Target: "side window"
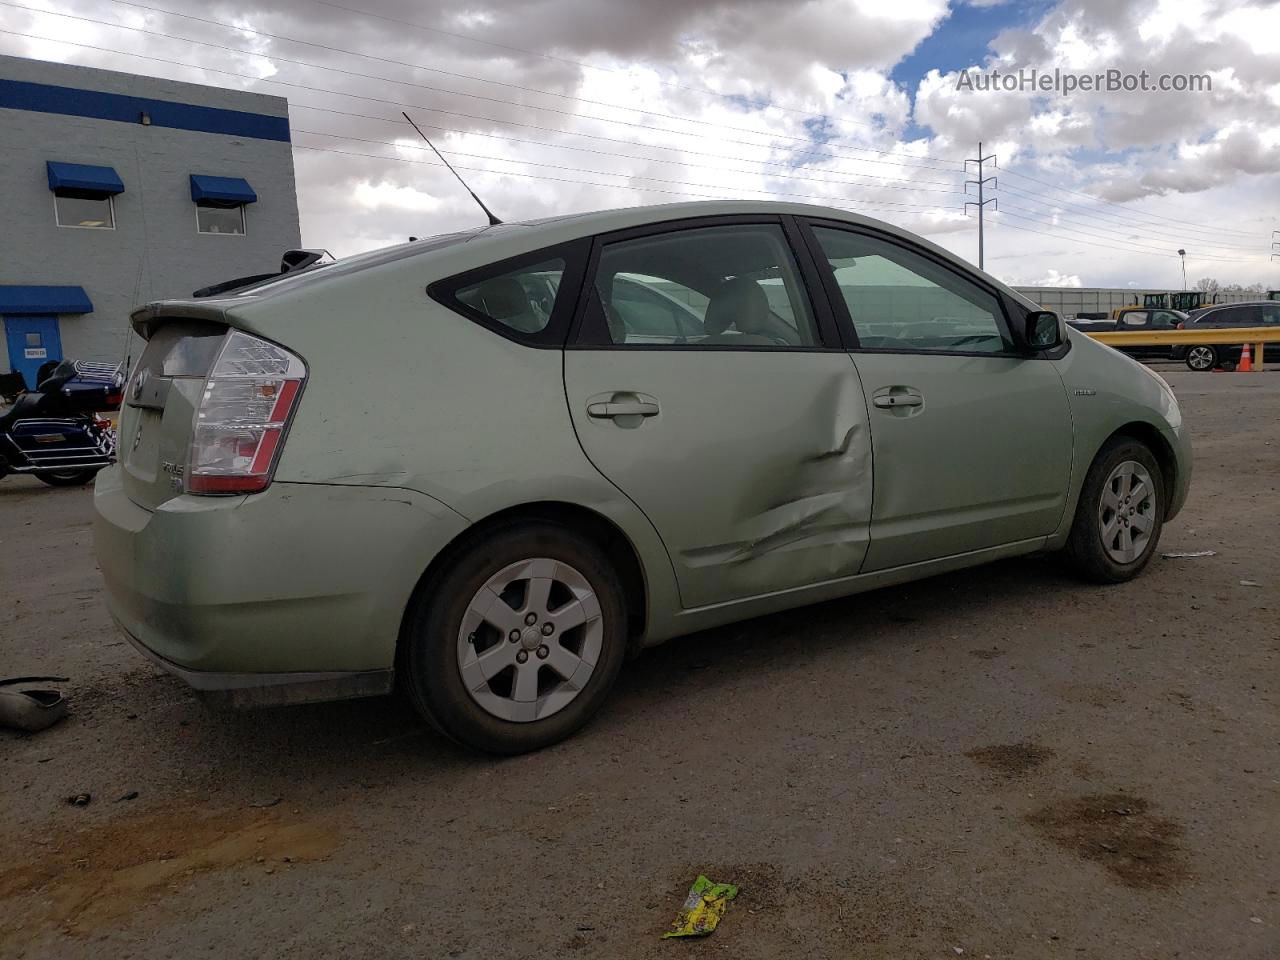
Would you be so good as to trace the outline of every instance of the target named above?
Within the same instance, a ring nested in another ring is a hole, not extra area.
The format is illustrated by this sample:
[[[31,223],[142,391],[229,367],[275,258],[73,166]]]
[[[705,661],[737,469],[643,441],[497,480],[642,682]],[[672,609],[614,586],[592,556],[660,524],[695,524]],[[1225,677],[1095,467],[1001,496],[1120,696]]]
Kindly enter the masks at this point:
[[[747,347],[804,348],[819,343],[809,302],[782,227],[776,224],[742,224],[688,229],[607,243],[601,252],[593,284],[591,309],[604,315],[594,334],[587,330],[586,339],[622,346]]]
[[[544,330],[548,325],[565,268],[565,261],[559,257],[488,277],[458,288],[451,293],[454,299],[479,314],[518,333],[535,334]]]
[[[1166,311],[1156,311],[1153,316],[1152,327],[1156,329],[1171,329],[1176,327],[1178,320],[1176,315]]]
[[[1268,303],[1260,306],[1262,317],[1262,323],[1268,325],[1280,325],[1280,303]]]
[[[1218,311],[1211,315],[1214,324],[1223,327],[1240,327],[1253,326],[1260,323],[1260,315],[1259,308],[1252,306],[1236,306],[1224,310]]]
[[[1131,311],[1122,315],[1121,320],[1121,325],[1125,327],[1131,327],[1142,328],[1147,326],[1148,322],[1148,311]],[[1156,314],[1157,318],[1164,314]]]
[[[839,229],[814,226],[815,235],[832,270],[862,348],[894,351],[953,352],[1001,352],[1011,348],[1001,327],[1002,309],[996,296],[921,255],[887,241]]]

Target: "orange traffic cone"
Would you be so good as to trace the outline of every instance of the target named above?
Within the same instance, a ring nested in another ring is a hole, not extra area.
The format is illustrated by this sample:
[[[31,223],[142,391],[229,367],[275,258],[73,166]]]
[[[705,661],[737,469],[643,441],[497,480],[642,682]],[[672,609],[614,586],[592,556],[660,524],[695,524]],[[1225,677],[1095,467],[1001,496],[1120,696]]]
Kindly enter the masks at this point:
[[[1252,372],[1252,360],[1251,345],[1246,342],[1243,347],[1241,356],[1237,370],[1237,372]]]

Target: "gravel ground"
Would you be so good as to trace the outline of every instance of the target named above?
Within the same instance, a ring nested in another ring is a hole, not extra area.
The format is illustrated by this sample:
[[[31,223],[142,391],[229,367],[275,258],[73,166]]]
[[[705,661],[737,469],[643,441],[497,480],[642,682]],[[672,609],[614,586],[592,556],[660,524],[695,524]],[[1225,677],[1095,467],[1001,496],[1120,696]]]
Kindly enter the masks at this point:
[[[1263,958],[1280,956],[1280,545],[1280,375],[1200,375],[1168,370],[1197,442],[1191,502],[1164,534],[1161,551],[1214,549],[1213,558],[1156,561],[1137,582],[1105,589],[1072,582],[1050,557],[1017,560],[719,629],[654,649],[626,668],[610,707],[578,737],[539,754],[499,762],[460,753],[391,699],[231,714],[212,713],[113,634],[90,550],[90,494],[11,477],[0,483],[0,674],[66,674],[74,715],[41,735],[0,734],[0,956],[191,958],[202,947],[223,956],[385,958],[658,957],[662,956],[924,958]],[[697,873],[741,885],[717,933],[695,944],[659,940]],[[93,795],[87,808],[63,800],[81,791]]]

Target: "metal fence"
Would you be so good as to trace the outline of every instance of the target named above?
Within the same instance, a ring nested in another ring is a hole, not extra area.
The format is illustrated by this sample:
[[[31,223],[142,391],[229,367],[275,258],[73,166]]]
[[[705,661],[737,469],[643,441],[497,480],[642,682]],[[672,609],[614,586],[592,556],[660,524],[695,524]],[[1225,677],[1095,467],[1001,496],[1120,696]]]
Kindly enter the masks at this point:
[[[1020,286],[1013,288],[1046,309],[1057,313],[1067,319],[1073,319],[1081,315],[1095,314],[1109,316],[1114,309],[1130,306],[1143,306],[1146,295],[1163,293],[1168,295],[1167,307],[1172,307],[1173,291],[1167,291],[1126,288],[1048,287]],[[1204,294],[1202,303],[1230,303],[1266,299],[1266,293],[1248,292],[1219,292],[1211,295]]]

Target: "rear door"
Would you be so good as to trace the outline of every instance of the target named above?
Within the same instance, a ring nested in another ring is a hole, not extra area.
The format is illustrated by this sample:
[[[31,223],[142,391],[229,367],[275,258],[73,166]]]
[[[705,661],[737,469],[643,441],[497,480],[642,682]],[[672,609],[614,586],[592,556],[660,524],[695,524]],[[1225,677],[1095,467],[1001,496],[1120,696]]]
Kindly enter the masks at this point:
[[[1045,536],[1056,530],[1064,511],[1072,464],[1073,430],[1065,388],[1051,358],[1014,350],[1002,297],[975,276],[964,274],[939,258],[874,231],[833,222],[814,221],[809,236],[840,323],[845,323],[868,407],[874,451],[875,495],[865,573]]]
[[[685,608],[705,606],[858,574],[867,548],[872,476],[866,407],[855,369],[838,342],[825,299],[811,300],[796,249],[795,227],[777,217],[726,217],[665,224],[597,238],[575,333],[565,353],[564,375],[568,405],[583,449],[597,468],[646,513],[668,547]]]

